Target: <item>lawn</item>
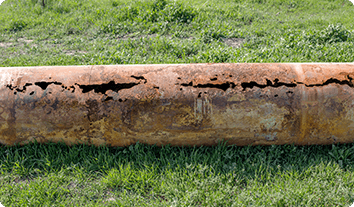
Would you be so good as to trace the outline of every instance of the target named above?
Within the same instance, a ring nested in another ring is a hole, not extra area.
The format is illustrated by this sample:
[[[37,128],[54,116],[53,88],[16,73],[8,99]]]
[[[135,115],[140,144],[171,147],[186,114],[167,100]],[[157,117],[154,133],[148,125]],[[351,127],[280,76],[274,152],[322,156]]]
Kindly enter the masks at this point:
[[[44,7],[41,0],[6,0],[0,7],[0,67],[47,65],[137,64],[166,63],[251,62],[354,62],[354,5],[347,0],[201,0],[152,0],[148,1],[116,0],[45,0]],[[223,143],[215,147],[160,147],[138,144],[123,148],[99,147],[80,145],[70,147],[51,143],[44,145],[35,143],[25,146],[0,146],[0,202],[6,206],[189,206],[350,206],[354,201],[354,144],[323,146],[249,146],[245,147],[227,146]]]
[[[35,144],[23,146],[0,148],[0,201],[6,206],[102,206],[110,205],[134,206],[348,206],[354,202],[354,145],[310,146],[303,147],[290,145],[284,146],[252,146],[242,147],[221,145],[214,147],[174,147],[166,146],[161,148],[139,144],[121,148],[99,147],[80,145],[70,147],[60,144],[52,144],[45,145]]]
[[[44,9],[38,0],[7,0],[0,6],[0,66],[70,65],[97,64],[133,64],[166,63],[233,62],[353,62],[354,40],[352,33],[354,26],[353,22],[354,6],[347,0],[226,0],[222,1],[212,0],[177,1],[157,0],[144,1],[114,0],[47,0]]]

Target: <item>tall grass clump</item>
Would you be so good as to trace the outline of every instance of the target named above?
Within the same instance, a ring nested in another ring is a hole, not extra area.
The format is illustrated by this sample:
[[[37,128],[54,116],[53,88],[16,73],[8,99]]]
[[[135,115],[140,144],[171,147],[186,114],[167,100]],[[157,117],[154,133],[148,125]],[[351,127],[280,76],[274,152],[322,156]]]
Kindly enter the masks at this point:
[[[139,30],[147,30],[148,28],[148,33],[152,34],[157,33],[161,33],[165,32],[170,29],[171,25],[186,24],[192,22],[196,15],[196,12],[190,7],[182,4],[176,1],[170,2],[163,0],[156,0],[152,2],[135,2],[128,5],[124,3],[113,2],[112,4],[113,8],[110,12],[114,18],[109,22],[101,27],[102,32],[110,34],[119,35],[123,35],[127,33],[135,32]]]

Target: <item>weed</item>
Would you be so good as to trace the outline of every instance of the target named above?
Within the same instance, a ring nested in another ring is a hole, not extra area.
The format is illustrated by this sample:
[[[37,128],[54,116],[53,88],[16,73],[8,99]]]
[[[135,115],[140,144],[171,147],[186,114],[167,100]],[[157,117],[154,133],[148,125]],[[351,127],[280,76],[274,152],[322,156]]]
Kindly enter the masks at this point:
[[[202,30],[201,35],[201,39],[202,39],[204,43],[211,43],[211,42],[220,40],[223,37],[225,37],[220,30],[210,29],[206,30]]]
[[[327,28],[323,30],[317,31],[316,30],[314,34],[308,36],[307,39],[313,44],[324,44],[328,43],[330,44],[348,41],[351,37],[352,33],[346,29],[343,25],[339,24],[336,25],[330,24]]]
[[[14,20],[12,21],[11,21],[9,25],[7,30],[11,32],[17,32],[23,30],[27,25],[27,23],[25,21],[21,20]]]

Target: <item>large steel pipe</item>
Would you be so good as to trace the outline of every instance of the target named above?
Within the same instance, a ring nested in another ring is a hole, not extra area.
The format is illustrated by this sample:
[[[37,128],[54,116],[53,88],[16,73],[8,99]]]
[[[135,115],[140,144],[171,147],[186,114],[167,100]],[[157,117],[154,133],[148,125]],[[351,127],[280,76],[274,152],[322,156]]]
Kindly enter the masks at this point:
[[[344,143],[354,142],[354,90],[353,85],[354,63],[272,63],[270,64],[193,64],[171,65],[130,65],[108,66],[69,66],[0,68],[1,77],[0,86],[0,143],[5,145],[22,144],[35,140],[39,142],[54,141],[63,141],[68,144],[85,143],[97,145],[126,146],[137,142],[161,145],[214,145],[221,141],[225,141],[229,144],[246,145],[294,144],[298,145]]]

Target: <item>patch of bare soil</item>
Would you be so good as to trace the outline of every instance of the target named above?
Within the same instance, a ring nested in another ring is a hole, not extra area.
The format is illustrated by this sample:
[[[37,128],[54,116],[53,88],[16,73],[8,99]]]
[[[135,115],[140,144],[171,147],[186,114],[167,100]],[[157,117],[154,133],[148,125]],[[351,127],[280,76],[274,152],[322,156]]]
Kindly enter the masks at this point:
[[[112,192],[108,191],[107,191],[105,196],[103,196],[107,199],[103,200],[103,203],[114,201],[118,200],[115,198],[114,199],[114,194]]]
[[[6,48],[14,44],[10,42],[0,42],[0,47],[2,47]]]
[[[12,46],[23,46],[25,42],[27,44],[34,42],[33,41],[35,40],[31,40],[23,38],[21,38],[17,39],[18,42],[17,43],[11,42],[0,42],[0,47],[5,48]],[[36,44],[33,45],[36,46]]]
[[[223,42],[229,46],[234,47],[232,48],[237,48],[241,47],[245,40],[246,39],[240,38],[221,38]]]
[[[19,38],[18,41],[24,42],[28,44],[29,43],[33,42],[33,40],[29,40],[24,38]]]

